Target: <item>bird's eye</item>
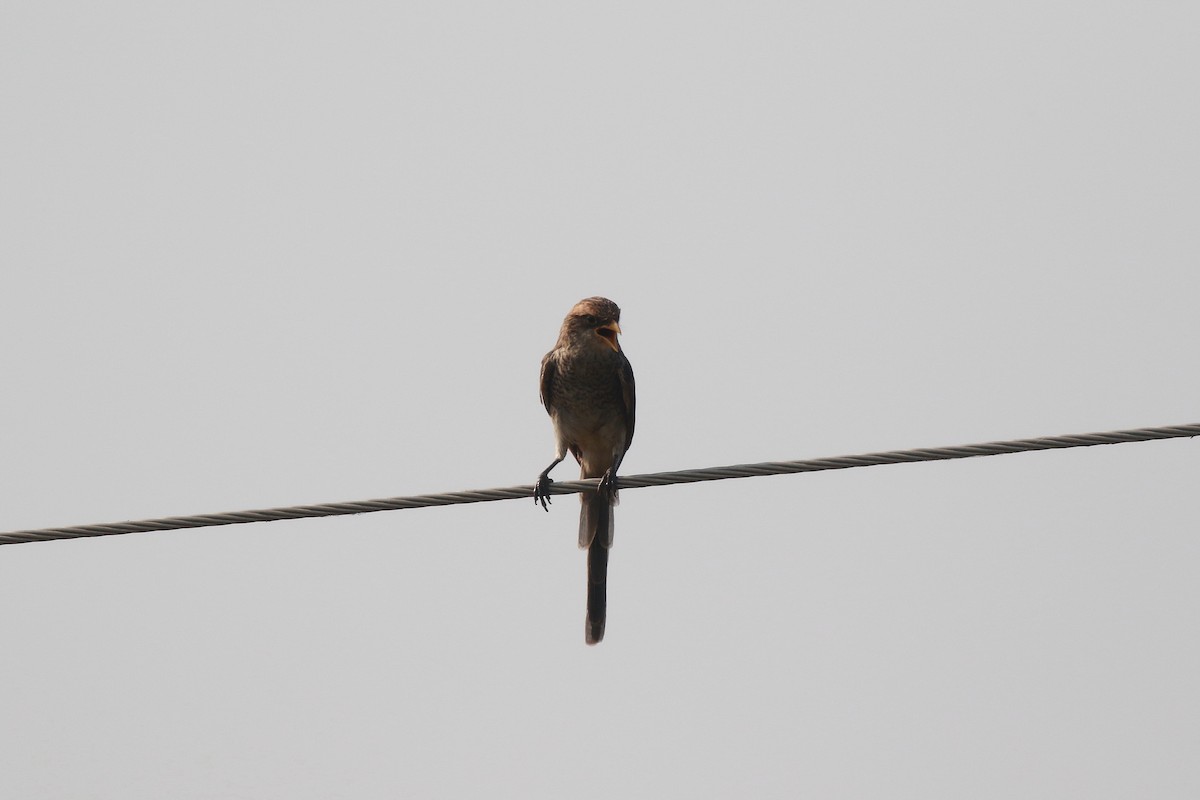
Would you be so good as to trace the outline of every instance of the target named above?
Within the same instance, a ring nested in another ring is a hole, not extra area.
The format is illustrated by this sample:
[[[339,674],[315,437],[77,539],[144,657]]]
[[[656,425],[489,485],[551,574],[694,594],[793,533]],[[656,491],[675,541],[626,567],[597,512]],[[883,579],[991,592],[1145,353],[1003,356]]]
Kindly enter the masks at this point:
[[[595,325],[598,323],[598,319],[593,315],[585,315],[585,321],[590,325]]]

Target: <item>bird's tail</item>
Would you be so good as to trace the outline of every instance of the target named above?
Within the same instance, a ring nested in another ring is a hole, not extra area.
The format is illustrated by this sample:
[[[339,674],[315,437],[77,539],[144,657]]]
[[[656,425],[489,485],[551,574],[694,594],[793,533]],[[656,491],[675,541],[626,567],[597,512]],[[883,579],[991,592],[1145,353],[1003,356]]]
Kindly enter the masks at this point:
[[[604,635],[606,615],[606,593],[608,554],[613,542],[613,510],[610,499],[597,492],[581,493],[581,504],[579,539],[580,546],[588,548],[588,569],[587,612],[585,628],[586,643],[592,645],[601,641]]]
[[[598,540],[594,540],[588,551],[588,571],[587,614],[585,628],[586,644],[593,645],[599,643],[604,637],[606,614],[606,587],[608,556],[609,550]]]
[[[600,492],[580,492],[581,506],[578,539],[580,549],[587,548],[598,539],[606,548],[612,548],[614,526],[613,521],[613,501]]]

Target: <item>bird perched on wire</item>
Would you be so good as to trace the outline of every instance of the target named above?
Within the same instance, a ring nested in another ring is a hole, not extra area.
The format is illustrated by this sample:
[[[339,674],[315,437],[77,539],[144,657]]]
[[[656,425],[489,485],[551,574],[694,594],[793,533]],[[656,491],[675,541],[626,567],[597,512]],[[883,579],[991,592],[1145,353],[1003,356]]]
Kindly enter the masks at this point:
[[[635,419],[635,388],[633,370],[618,341],[620,309],[614,302],[602,297],[591,297],[578,302],[564,318],[555,347],[542,360],[540,379],[540,398],[551,418],[556,440],[556,458],[538,477],[533,498],[547,510],[550,499],[550,472],[570,452],[581,465],[581,478],[602,478],[597,491],[582,492],[578,537],[579,547],[588,550],[588,582],[585,638],[588,645],[601,642],[605,631],[608,552],[613,543],[613,507],[618,501],[617,472],[633,438]]]

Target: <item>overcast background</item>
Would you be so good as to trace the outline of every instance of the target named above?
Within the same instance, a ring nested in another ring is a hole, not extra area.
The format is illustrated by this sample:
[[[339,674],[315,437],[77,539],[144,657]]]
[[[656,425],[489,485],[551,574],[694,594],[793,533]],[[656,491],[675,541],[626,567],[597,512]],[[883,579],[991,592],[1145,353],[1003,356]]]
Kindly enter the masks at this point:
[[[1200,227],[1200,12],[1193,3],[919,3],[5,3],[1,31],[0,530],[528,484],[554,455],[550,424],[537,399],[537,368],[573,302],[600,293],[617,301],[640,396],[629,473],[1200,421],[1197,363]],[[0,796],[27,799],[504,797],[1195,798],[1200,788],[1200,537],[1196,522],[1200,443],[1186,440],[628,491],[618,512],[606,641],[583,645],[585,558],[575,547],[577,502],[561,497],[547,515],[525,501],[2,547],[0,560]]]

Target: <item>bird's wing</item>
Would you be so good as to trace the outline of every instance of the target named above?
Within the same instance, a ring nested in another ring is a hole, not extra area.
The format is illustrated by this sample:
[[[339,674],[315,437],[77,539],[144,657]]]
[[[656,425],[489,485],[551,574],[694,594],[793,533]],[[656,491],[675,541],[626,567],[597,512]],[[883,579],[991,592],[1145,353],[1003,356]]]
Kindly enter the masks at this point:
[[[623,411],[626,431],[625,444],[625,451],[630,447],[634,433],[636,404],[635,381],[633,372],[630,362],[622,353],[621,368],[618,376],[622,391]]]
[[[554,383],[557,371],[557,361],[555,357],[556,351],[552,350],[542,358],[540,376],[540,400],[549,413],[554,391]]]

